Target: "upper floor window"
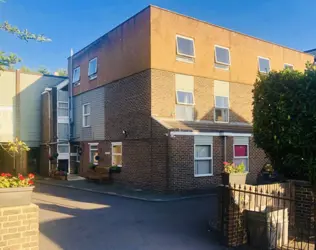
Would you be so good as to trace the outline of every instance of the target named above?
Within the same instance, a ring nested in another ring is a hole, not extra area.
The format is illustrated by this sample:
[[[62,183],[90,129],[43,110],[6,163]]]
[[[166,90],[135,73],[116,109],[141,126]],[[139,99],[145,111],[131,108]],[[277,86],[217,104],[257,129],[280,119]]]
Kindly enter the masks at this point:
[[[270,71],[270,60],[268,58],[258,57],[259,71],[259,72],[264,73],[269,73]]]
[[[83,127],[90,127],[90,117],[91,113],[90,115],[91,110],[90,105],[89,103],[83,105],[82,113],[82,117]]]
[[[215,102],[214,117],[214,121],[217,122],[229,122],[229,83],[227,82],[219,81],[215,80],[214,83],[214,94]]]
[[[192,121],[194,120],[194,78],[191,76],[176,74],[176,106],[176,111],[175,116],[177,120],[181,120]]]
[[[194,40],[191,38],[186,37],[178,35],[176,37],[177,56],[177,60],[183,61],[186,62],[194,62],[195,52],[194,44]]]
[[[228,48],[223,47],[216,45],[215,46],[215,65],[216,67],[225,69],[229,69],[230,63],[231,65],[230,58],[230,52]]]
[[[295,67],[291,64],[285,63],[284,65],[284,69],[286,69],[293,70],[294,68]]]
[[[72,81],[74,85],[79,85],[80,77],[80,67],[78,67],[74,69],[73,72],[73,81]]]
[[[97,76],[97,57],[93,58],[93,59],[89,61],[88,74],[90,80],[95,79]]]

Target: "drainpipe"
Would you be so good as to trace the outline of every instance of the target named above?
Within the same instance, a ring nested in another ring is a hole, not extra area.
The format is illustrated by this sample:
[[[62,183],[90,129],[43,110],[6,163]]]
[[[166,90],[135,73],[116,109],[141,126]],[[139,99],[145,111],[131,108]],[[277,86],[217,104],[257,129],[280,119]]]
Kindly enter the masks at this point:
[[[48,94],[48,101],[49,105],[48,106],[48,116],[49,124],[48,128],[49,132],[49,142],[51,142],[51,104],[52,106],[51,101],[51,90],[48,89],[46,90]],[[51,162],[49,159],[49,176],[51,173]],[[51,147],[49,144],[49,156],[51,156]]]
[[[71,48],[69,63],[68,72],[69,78],[68,76],[69,81],[68,79],[69,101],[68,107],[69,117],[68,136],[69,153],[68,162],[68,174],[70,173],[71,159],[71,142],[72,134],[73,128],[72,130],[73,122],[73,94],[72,75],[73,71],[72,69],[73,51]]]
[[[224,162],[228,161],[227,160],[227,155],[226,150],[227,140],[226,142],[227,136],[224,136]]]

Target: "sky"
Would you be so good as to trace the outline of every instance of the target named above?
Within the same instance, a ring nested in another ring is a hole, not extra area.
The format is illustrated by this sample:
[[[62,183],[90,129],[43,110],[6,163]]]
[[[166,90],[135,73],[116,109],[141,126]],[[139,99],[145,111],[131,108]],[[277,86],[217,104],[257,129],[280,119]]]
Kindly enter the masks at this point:
[[[0,51],[13,52],[23,59],[21,64],[34,69],[44,66],[52,72],[59,68],[67,68],[67,58],[70,54],[71,47],[76,52],[141,10],[151,4],[221,26],[266,40],[299,50],[305,50],[316,48],[315,16],[316,0],[229,0],[223,1],[215,0],[84,0],[5,0],[6,4],[0,2],[0,22],[9,21],[12,25],[16,25],[21,29],[27,29],[33,33],[44,34],[53,40],[49,43],[40,43],[32,41],[26,42],[0,30]]]

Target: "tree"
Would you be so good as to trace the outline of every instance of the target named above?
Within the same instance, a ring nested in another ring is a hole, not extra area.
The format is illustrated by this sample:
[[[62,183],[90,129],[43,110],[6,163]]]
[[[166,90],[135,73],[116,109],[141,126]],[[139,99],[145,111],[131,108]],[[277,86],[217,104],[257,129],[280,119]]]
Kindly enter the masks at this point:
[[[25,66],[21,66],[20,69],[20,71],[25,73],[29,73],[33,72],[29,67]]]
[[[50,73],[46,67],[42,66],[41,65],[37,71],[39,73],[49,75],[47,74],[51,74]]]
[[[40,42],[48,42],[52,40],[48,38],[43,35],[39,35],[31,33],[27,29],[21,30],[17,27],[10,24],[6,21],[4,23],[0,23],[0,31],[2,30],[3,31],[11,34],[22,40],[26,41],[27,42],[31,40],[37,41]],[[10,67],[15,64],[21,61],[21,59],[16,55],[12,53],[8,54],[3,51],[0,50],[0,70]],[[3,3],[5,1],[0,0],[0,3]]]
[[[58,76],[68,76],[67,70],[65,69],[59,68],[61,69],[57,69],[56,74],[57,72]]]
[[[285,70],[277,72],[273,71],[266,75],[260,74],[255,83],[253,94],[254,99],[253,104],[253,125],[254,139],[257,145],[265,151],[275,169],[289,178],[308,180],[315,184],[316,180],[316,80],[316,70],[312,65],[308,64],[304,73],[289,70]]]

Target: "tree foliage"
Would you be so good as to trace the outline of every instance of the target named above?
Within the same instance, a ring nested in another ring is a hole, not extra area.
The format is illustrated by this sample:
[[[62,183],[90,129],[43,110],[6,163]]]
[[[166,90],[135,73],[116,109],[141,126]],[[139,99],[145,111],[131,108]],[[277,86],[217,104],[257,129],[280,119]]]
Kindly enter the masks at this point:
[[[21,30],[17,27],[10,24],[6,21],[2,23],[0,21],[0,31],[3,31],[11,34],[16,36],[18,38],[27,42],[31,40],[37,41],[40,42],[48,42],[52,40],[41,34],[40,35],[34,34],[28,31],[27,29]],[[16,55],[12,53],[8,54],[3,51],[0,50],[0,70],[2,70],[6,68],[10,68],[15,64],[21,61],[21,59]],[[0,0],[0,4],[5,2],[2,0]]]
[[[65,69],[59,68],[61,69],[57,69],[56,74],[57,72],[58,76],[68,76],[67,70]]]
[[[37,71],[39,73],[49,75],[47,74],[51,74],[50,73],[46,67],[42,66],[40,66]]]
[[[289,178],[309,180],[315,183],[316,179],[316,73],[315,68],[311,65],[307,65],[307,69],[302,73],[297,71],[285,70],[278,72],[273,71],[266,75],[260,74],[256,81],[253,93],[254,100],[253,105],[253,123],[254,137],[256,144],[264,150],[275,168]]]

